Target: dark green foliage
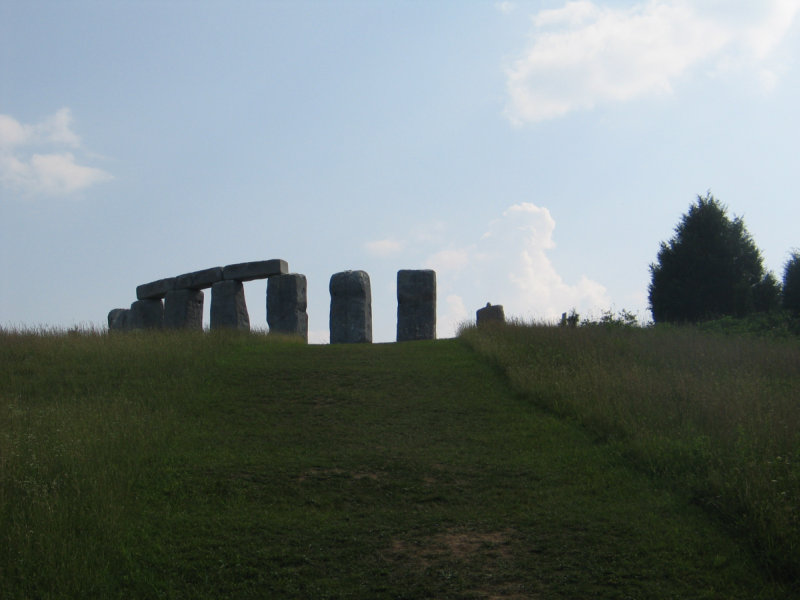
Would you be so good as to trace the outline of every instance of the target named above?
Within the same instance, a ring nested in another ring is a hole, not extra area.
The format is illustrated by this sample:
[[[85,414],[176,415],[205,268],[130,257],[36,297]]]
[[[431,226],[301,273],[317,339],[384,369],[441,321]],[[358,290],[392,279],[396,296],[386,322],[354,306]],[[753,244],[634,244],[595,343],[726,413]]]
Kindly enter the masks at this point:
[[[790,258],[785,265],[784,270],[782,294],[782,301],[784,309],[791,311],[795,316],[800,315],[800,251],[796,250],[791,253]]]
[[[655,263],[650,265],[651,281],[649,288],[649,303],[655,322],[696,322],[723,316],[743,316],[753,312],[777,307],[779,290],[777,283],[771,274],[765,274],[760,253],[740,217],[729,219],[724,206],[708,192],[705,197],[699,196],[676,228],[674,237],[668,242],[662,242]]]

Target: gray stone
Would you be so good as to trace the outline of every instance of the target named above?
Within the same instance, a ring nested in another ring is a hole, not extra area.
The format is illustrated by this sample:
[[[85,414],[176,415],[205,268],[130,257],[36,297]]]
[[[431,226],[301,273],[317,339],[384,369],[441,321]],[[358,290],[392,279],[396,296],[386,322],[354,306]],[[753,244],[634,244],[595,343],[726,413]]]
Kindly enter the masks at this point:
[[[257,279],[263,279],[288,273],[288,266],[287,262],[281,259],[273,259],[269,260],[241,263],[230,265],[223,267],[223,279],[228,280],[249,281]]]
[[[250,322],[246,305],[243,285],[240,281],[232,280],[224,280],[214,283],[211,287],[211,307],[210,311],[211,329],[230,328],[246,331],[250,331]]]
[[[155,281],[137,286],[136,291],[136,296],[138,300],[153,299],[163,299],[168,291],[174,289],[175,278],[171,277]]]
[[[110,311],[108,315],[108,327],[110,331],[123,331],[127,329],[127,324],[129,312],[129,309],[117,308]]]
[[[183,274],[176,277],[173,289],[204,289],[212,287],[213,284],[223,280],[223,272],[221,267],[215,267],[199,271]]]
[[[200,290],[180,289],[167,292],[164,302],[164,327],[168,329],[189,329],[202,331],[203,320],[204,293]]]
[[[367,272],[360,271],[346,271],[334,274],[330,279],[329,290],[331,295],[330,316],[330,343],[372,343],[372,319],[370,279]]]
[[[132,303],[127,319],[126,329],[161,329],[163,326],[164,308],[163,301],[159,299],[147,299],[143,300],[138,300]]]
[[[477,326],[485,325],[491,323],[505,323],[505,317],[503,307],[502,305],[491,305],[491,303],[487,303],[486,307],[479,309],[476,313]]]
[[[399,270],[397,276],[397,342],[427,339],[436,339],[436,275],[434,270]]]
[[[307,288],[307,281],[305,276],[300,274],[285,274],[268,278],[267,286],[267,321],[271,333],[278,333],[299,336],[308,341]]]

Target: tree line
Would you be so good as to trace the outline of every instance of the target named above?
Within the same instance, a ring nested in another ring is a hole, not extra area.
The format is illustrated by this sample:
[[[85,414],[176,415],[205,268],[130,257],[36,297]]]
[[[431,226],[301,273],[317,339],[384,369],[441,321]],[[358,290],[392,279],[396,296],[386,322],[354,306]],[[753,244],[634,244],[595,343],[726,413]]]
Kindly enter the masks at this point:
[[[660,244],[656,262],[650,265],[651,281],[648,289],[649,306],[655,323],[695,323],[726,317],[746,317],[753,314],[786,310],[794,316],[800,316],[800,250],[793,250],[785,264],[781,282],[763,266],[763,257],[748,231],[741,217],[729,218],[726,207],[708,191],[705,196],[698,196],[675,228],[675,235],[668,241]]]

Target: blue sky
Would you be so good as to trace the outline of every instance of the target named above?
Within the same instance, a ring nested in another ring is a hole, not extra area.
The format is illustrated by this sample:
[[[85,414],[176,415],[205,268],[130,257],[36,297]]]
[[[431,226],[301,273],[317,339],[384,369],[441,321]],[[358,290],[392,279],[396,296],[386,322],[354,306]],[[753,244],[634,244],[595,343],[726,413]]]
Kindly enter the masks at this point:
[[[394,341],[397,269],[435,268],[438,280],[438,335],[447,338],[487,302],[504,305],[506,314],[526,319],[553,319],[574,307],[584,315],[625,308],[647,318],[648,265],[696,196],[709,190],[745,221],[769,268],[780,278],[789,250],[800,246],[800,154],[797,149],[800,130],[800,0],[694,0],[486,2],[27,1],[1,0],[0,17],[0,326],[12,327],[104,325],[108,310],[131,304],[138,284],[203,268],[279,257],[308,279],[310,340],[327,341],[330,275],[349,268],[368,271],[372,284],[374,340]],[[252,325],[266,327],[264,281],[245,285]]]

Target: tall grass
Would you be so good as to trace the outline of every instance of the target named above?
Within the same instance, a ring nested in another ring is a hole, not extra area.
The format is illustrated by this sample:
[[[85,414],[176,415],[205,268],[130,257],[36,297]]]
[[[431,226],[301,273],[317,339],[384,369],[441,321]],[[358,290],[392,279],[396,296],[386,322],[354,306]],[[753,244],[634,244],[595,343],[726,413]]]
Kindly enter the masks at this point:
[[[111,591],[129,563],[125,550],[131,512],[137,510],[139,493],[161,472],[174,429],[179,426],[174,398],[191,398],[203,383],[197,376],[196,363],[211,360],[210,348],[201,335],[109,335],[99,331],[40,329],[32,330],[0,330],[0,533],[0,570],[6,581],[26,579],[36,572],[37,589],[60,590],[62,597],[77,597],[88,592],[101,598]],[[184,390],[179,394],[169,394],[169,390]]]
[[[688,328],[657,328],[641,329],[597,326],[573,328],[512,324],[499,327],[463,329],[461,337],[505,372],[516,389],[552,412],[575,419],[599,437],[609,442],[642,469],[674,485],[747,538],[773,573],[790,579],[800,577],[800,345],[797,341],[715,335]]]

